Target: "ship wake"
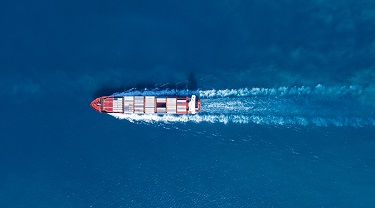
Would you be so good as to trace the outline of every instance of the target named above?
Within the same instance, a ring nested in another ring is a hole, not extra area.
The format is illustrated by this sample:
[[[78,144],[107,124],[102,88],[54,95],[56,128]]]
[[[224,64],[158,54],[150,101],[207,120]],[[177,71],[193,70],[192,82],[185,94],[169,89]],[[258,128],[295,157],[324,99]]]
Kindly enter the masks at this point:
[[[352,126],[356,127],[371,126],[375,126],[374,111],[373,106],[366,104],[363,99],[363,95],[367,92],[365,88],[358,86],[350,86],[328,87],[322,85],[318,85],[314,87],[290,87],[268,88],[250,88],[215,90],[203,90],[193,91],[183,90],[179,91],[173,90],[146,90],[142,91],[132,90],[120,93],[115,93],[114,96],[139,95],[166,96],[187,96],[193,94],[199,95],[201,102],[201,113],[194,115],[160,115],[146,114],[142,115],[134,114],[109,114],[120,119],[125,119],[132,122],[142,122],[153,123],[157,122],[170,123],[181,123],[190,122],[199,123],[203,122],[216,123],[258,124],[271,125],[279,125],[283,126],[292,125],[309,126],[307,125],[324,126]]]

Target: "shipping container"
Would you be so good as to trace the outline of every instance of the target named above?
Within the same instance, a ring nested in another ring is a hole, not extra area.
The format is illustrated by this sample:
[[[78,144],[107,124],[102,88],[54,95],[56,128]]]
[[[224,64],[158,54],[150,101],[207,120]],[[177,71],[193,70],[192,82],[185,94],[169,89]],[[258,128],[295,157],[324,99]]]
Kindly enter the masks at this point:
[[[145,107],[155,107],[155,97],[153,96],[146,96],[145,99]]]
[[[157,102],[164,103],[166,102],[166,98],[157,98],[157,100],[156,98]]]
[[[132,96],[128,96],[130,97],[124,97],[124,113],[134,113],[134,97]]]
[[[166,113],[166,108],[165,107],[163,108],[157,108],[157,113]]]
[[[145,113],[155,113],[155,108],[145,108]]]

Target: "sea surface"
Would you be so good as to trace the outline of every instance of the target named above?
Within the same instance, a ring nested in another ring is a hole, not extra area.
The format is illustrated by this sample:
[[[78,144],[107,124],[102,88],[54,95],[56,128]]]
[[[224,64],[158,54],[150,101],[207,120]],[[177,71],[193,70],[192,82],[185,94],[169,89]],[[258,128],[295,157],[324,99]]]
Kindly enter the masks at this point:
[[[96,0],[36,1],[0,1],[0,94],[2,102],[0,125],[0,208],[162,207],[375,207],[375,2],[369,0],[313,1],[273,0],[268,1],[252,0],[246,1],[210,0],[202,1],[142,0],[102,1]],[[96,113],[89,105],[94,98],[105,95],[183,95],[198,94],[202,103],[201,113],[194,115],[169,116],[146,115],[113,115]]]

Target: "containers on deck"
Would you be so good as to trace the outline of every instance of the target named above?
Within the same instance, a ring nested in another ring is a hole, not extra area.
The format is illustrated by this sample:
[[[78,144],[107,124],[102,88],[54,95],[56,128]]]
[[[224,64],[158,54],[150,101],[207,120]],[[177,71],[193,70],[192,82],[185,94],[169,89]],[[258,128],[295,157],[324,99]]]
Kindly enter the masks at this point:
[[[96,99],[91,102],[91,106],[96,110],[100,112],[107,113],[135,114],[194,114],[200,111],[200,100],[193,95],[191,98],[187,97],[167,97],[145,96],[127,96],[119,97],[107,96],[101,97]]]

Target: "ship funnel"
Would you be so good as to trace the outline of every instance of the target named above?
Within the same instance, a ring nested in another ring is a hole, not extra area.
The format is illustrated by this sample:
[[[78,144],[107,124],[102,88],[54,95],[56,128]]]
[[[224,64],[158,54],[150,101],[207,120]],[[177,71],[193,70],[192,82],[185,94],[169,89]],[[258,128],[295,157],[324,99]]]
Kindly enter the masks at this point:
[[[190,101],[188,105],[189,109],[189,113],[194,114],[196,113],[195,105],[196,99],[196,95],[192,95]]]

